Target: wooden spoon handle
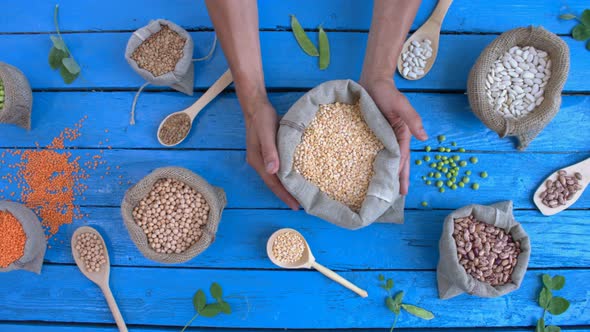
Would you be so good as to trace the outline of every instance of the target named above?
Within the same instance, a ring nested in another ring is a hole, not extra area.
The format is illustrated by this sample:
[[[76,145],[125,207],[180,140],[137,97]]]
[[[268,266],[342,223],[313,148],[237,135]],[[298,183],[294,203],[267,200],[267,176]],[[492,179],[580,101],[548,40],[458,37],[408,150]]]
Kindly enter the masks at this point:
[[[439,0],[438,3],[433,12],[428,20],[429,21],[437,24],[439,27],[442,26],[442,23],[451,4],[452,4],[453,0]]]
[[[229,69],[193,104],[184,111],[191,117],[191,120],[194,120],[198,113],[219,94],[229,85],[233,82],[233,78],[230,70]]]
[[[117,304],[108,284],[107,286],[101,288],[110,309],[120,332],[127,332],[128,330],[125,323]]]
[[[333,271],[316,262],[312,262],[312,267],[329,278],[347,288],[351,290],[360,296],[364,298],[368,297],[368,293],[364,290],[353,284],[339,275]]]

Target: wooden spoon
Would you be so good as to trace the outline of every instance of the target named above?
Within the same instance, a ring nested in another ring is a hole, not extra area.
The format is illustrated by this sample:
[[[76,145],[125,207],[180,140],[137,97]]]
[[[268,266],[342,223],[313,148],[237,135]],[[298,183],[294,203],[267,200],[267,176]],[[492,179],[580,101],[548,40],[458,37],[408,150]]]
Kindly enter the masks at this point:
[[[228,86],[233,82],[233,78],[229,68],[194,104],[184,110],[172,113],[163,119],[158,129],[157,135],[159,143],[165,146],[170,147],[175,146],[182,142],[187,137],[189,133],[195,118],[200,112],[207,105]],[[160,138],[160,133],[165,122],[171,117],[178,114],[182,114],[182,113],[186,114],[190,119],[190,126],[185,136],[173,144],[165,144]]]
[[[114,298],[109,285],[110,267],[110,261],[106,245],[100,233],[93,228],[86,226],[82,226],[77,229],[72,236],[71,245],[73,257],[78,267],[85,276],[100,287],[104,295],[118,327],[120,332],[127,332],[128,330]],[[84,233],[91,233],[97,235],[104,248],[106,261],[101,267],[100,271],[96,272],[92,271],[92,272],[86,270],[85,265],[80,256],[80,254],[76,248],[77,236]]]
[[[401,76],[409,80],[417,80],[427,75],[427,74],[431,69],[436,59],[439,46],[440,32],[442,23],[453,0],[439,0],[437,5],[428,20],[416,31],[410,36],[404,44],[397,63],[397,69]],[[402,54],[407,51],[410,44],[414,41],[422,42],[427,39],[431,41],[432,55],[430,58],[426,59],[426,66],[424,69],[424,74],[415,78],[408,77],[403,75],[403,65]]]
[[[551,174],[540,186],[534,194],[534,203],[542,214],[548,216],[556,214],[568,208],[578,200],[590,182],[590,158],[583,161],[565,168],[563,168]],[[543,204],[540,196],[546,189],[546,181],[549,180],[556,181],[560,170],[566,171],[568,175],[572,176],[576,173],[580,173],[582,177],[578,184],[582,186],[582,189],[576,192],[571,200],[565,200],[566,205],[561,205],[554,208],[549,207]]]
[[[323,274],[327,277],[358,294],[361,297],[365,298],[369,295],[366,291],[353,284],[331,270],[316,262],[307,242],[303,236],[300,233],[293,229],[288,228],[284,228],[277,231],[271,235],[267,243],[267,254],[271,261],[276,265],[283,268],[292,269],[306,268],[308,269],[313,268]],[[275,256],[272,249],[276,238],[279,235],[287,232],[292,232],[298,234],[303,240],[305,244],[305,250],[300,260],[293,263],[287,263],[279,261]]]

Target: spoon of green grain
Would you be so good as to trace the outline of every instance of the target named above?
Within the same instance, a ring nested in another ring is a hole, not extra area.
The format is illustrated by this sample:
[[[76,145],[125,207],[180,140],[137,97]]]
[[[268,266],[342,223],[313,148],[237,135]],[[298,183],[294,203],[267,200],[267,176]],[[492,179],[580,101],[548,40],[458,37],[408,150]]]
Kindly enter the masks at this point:
[[[182,142],[188,135],[192,127],[194,120],[199,113],[218,95],[228,86],[232,83],[233,79],[232,75],[229,69],[195,102],[195,103],[189,107],[181,111],[170,114],[162,121],[158,129],[157,135],[159,143],[167,147],[175,146]]]

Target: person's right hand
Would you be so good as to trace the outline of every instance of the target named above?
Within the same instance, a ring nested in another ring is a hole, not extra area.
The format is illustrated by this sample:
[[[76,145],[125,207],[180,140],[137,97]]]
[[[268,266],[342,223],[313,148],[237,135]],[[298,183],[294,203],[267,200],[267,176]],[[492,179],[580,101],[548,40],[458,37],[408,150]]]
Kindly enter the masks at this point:
[[[276,174],[279,169],[279,159],[276,144],[276,135],[278,127],[278,118],[276,112],[266,97],[248,106],[249,109],[244,111],[246,130],[246,138],[247,152],[246,156],[248,164],[256,170],[264,182],[275,195],[288,205],[292,210],[299,210],[299,204],[293,196],[287,191],[278,178]]]

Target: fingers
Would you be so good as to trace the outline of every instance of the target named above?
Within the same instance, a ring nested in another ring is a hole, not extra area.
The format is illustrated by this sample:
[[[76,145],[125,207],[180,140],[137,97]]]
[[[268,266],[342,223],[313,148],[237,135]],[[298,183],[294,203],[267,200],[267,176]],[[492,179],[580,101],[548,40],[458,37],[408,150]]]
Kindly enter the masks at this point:
[[[405,96],[401,95],[400,100],[397,104],[394,112],[398,114],[402,119],[408,127],[413,136],[422,141],[428,139],[428,136],[424,129],[423,124],[421,118]]]
[[[257,133],[260,144],[260,150],[264,166],[264,170],[269,174],[276,174],[279,169],[279,159],[276,144],[276,134],[277,128],[276,119],[267,117],[264,117],[261,121],[261,123],[257,125]]]
[[[410,166],[410,162],[409,158],[405,160],[405,164],[400,164],[402,167],[400,174],[400,194],[403,195],[407,195],[409,191],[409,182]]]
[[[280,181],[276,175],[272,175],[267,173],[263,170],[259,174],[265,183],[273,193],[293,210],[297,211],[299,208],[299,204],[295,198],[287,191]]]
[[[410,143],[411,137],[410,132],[406,124],[400,121],[393,128],[397,138],[400,149],[399,179],[400,183],[400,194],[405,195],[408,193],[409,183],[410,155]]]

